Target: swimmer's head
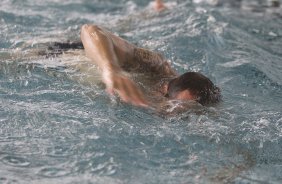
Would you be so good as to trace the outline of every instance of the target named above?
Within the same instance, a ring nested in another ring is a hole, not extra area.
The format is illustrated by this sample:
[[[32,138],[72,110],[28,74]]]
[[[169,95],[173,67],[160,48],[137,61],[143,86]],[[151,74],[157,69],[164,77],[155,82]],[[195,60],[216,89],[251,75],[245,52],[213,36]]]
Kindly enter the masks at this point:
[[[184,100],[194,100],[198,102],[203,105],[205,105],[218,102],[220,101],[221,97],[220,89],[213,84],[210,79],[199,73],[195,72],[188,72],[178,77],[171,80],[168,85],[166,97],[173,99]]]

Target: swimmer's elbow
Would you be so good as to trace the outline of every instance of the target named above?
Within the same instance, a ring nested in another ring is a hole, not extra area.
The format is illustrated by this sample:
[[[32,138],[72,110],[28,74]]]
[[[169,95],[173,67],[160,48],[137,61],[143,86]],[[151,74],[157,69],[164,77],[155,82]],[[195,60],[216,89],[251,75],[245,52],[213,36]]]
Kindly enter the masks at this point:
[[[94,24],[90,25],[88,24],[84,24],[83,26],[82,24],[81,31],[82,32],[87,32],[91,29],[92,30],[98,30],[102,29],[98,26]]]
[[[107,35],[103,29],[96,25],[90,25],[86,24],[82,26],[81,31],[81,39],[84,44],[88,44],[86,43],[91,42],[97,44],[105,43],[109,41],[109,39]]]

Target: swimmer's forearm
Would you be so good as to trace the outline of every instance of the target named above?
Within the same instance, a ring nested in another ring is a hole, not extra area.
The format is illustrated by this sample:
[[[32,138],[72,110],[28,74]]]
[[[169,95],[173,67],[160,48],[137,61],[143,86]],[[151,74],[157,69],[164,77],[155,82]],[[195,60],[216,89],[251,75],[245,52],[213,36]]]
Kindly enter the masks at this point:
[[[120,71],[121,69],[119,65],[117,57],[112,43],[110,39],[103,30],[96,26],[92,26],[84,25],[82,28],[81,34],[81,38],[87,57],[89,57],[94,63],[98,65],[100,69],[104,72],[110,73],[111,72]]]

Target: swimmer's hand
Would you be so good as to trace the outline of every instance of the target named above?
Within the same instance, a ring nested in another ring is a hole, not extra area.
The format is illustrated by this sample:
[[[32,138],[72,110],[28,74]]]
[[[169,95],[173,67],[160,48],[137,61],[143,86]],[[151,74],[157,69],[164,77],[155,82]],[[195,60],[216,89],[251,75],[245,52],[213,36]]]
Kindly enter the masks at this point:
[[[103,76],[103,80],[106,85],[107,89],[107,92],[112,95],[116,94],[125,102],[133,104],[133,105],[147,107],[148,103],[144,96],[142,92],[137,86],[134,82],[124,75],[123,74],[114,72],[113,74]]]

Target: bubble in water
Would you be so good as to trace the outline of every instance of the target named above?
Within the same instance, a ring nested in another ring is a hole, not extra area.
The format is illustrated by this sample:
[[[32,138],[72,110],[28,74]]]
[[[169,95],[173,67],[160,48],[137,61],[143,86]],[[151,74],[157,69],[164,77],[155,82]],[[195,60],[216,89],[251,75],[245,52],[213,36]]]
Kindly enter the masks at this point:
[[[30,165],[30,162],[28,161],[24,158],[15,156],[6,156],[2,158],[2,162],[5,164],[13,166],[22,167],[26,167]]]

